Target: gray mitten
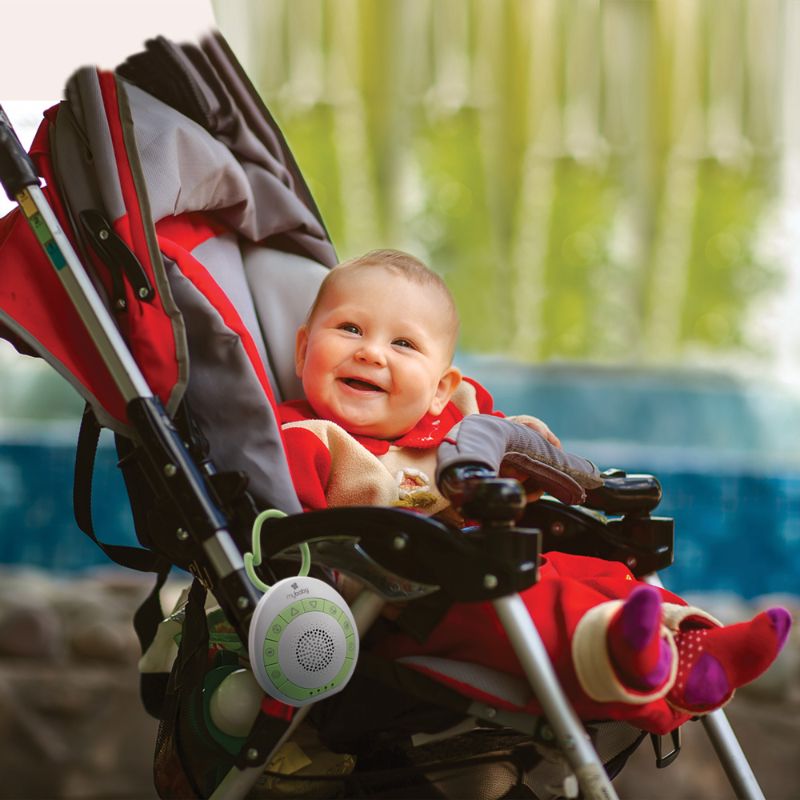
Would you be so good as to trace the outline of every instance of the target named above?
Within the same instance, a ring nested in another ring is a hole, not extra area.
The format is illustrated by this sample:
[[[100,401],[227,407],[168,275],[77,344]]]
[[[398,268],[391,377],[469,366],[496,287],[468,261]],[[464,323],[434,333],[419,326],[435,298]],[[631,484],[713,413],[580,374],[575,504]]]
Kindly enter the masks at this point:
[[[508,419],[475,413],[466,417],[450,431],[438,448],[436,480],[438,485],[442,474],[451,467],[466,465],[482,465],[498,474],[502,463],[507,462],[534,478],[542,489],[567,504],[581,504],[586,498],[586,491],[603,486],[603,480],[596,466],[586,459],[566,452],[552,445],[543,437],[531,428]]]

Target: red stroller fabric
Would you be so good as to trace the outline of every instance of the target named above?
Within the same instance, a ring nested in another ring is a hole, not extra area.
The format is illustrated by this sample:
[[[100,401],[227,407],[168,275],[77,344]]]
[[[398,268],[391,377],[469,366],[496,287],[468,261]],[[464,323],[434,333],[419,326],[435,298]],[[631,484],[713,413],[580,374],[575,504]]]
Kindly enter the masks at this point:
[[[6,331],[6,336],[22,352],[39,355],[44,358],[75,386],[93,405],[106,409],[108,415],[123,424],[127,418],[124,404],[103,361],[95,343],[70,300],[55,271],[21,212],[16,209],[0,220],[0,256],[3,262],[3,280],[0,284],[0,319]],[[58,192],[53,189],[54,179],[48,144],[51,119],[56,112],[52,109],[38,131],[30,153],[47,184],[44,192],[63,228],[69,234],[70,230]],[[152,373],[151,386],[160,386]]]

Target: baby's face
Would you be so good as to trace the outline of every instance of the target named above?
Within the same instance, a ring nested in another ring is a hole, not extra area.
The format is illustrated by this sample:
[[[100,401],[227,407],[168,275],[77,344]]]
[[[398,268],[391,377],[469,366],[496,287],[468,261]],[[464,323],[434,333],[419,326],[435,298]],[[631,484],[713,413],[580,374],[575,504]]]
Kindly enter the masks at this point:
[[[297,374],[302,380],[306,398],[319,417],[336,422],[351,433],[385,439],[395,439],[410,430],[428,412],[438,415],[443,410],[461,379],[458,371],[449,365],[452,333],[450,329],[451,320],[437,289],[417,284],[380,267],[356,269],[340,276],[328,286],[310,322],[298,332],[296,355]]]

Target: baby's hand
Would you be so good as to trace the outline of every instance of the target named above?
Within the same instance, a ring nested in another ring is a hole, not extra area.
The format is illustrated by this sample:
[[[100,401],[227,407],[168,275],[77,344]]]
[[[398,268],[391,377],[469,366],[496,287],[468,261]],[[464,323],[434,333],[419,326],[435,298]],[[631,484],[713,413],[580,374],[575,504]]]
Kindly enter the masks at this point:
[[[562,445],[560,440],[551,430],[545,422],[535,417],[527,415],[519,415],[508,418],[512,421],[524,425],[530,428],[539,434],[552,445],[561,449]]]
[[[511,478],[518,480],[526,491],[526,498],[528,503],[536,502],[546,492],[538,487],[528,474],[510,464],[505,464],[501,466],[499,473],[500,477]]]
[[[514,478],[520,481],[526,490],[526,496],[529,503],[536,502],[545,492],[535,484],[525,472],[510,465],[502,465],[500,472],[500,476]],[[512,421],[526,426],[533,430],[541,436],[552,445],[561,449],[562,445],[560,439],[554,434],[546,423],[540,419],[529,415],[519,415],[508,418]]]

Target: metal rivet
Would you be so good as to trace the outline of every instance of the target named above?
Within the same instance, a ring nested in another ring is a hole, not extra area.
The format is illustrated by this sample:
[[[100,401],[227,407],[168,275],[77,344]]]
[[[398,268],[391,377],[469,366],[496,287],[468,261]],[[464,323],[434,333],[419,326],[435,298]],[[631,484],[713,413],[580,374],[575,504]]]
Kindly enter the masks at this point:
[[[490,719],[494,719],[497,715],[497,711],[494,707],[490,707],[486,709],[485,714],[486,718]]]
[[[394,537],[393,542],[393,546],[395,550],[402,550],[406,547],[407,543],[407,537],[405,534]]]
[[[145,287],[141,287],[138,291],[138,296],[143,299],[145,299],[150,296],[148,295],[150,294],[149,290]]]
[[[110,234],[108,230],[106,229],[101,229],[98,233],[98,235],[99,239],[104,241],[108,239]]]
[[[554,535],[559,536],[563,534],[565,530],[564,523],[560,521],[556,521],[551,524],[550,528],[550,532]]]
[[[184,529],[179,527],[176,531],[176,535],[179,541],[186,541],[189,537],[189,533]]]
[[[626,560],[626,564],[629,568],[633,569],[634,568],[638,565],[638,559],[634,556],[629,556]]]
[[[173,477],[177,472],[177,467],[171,463],[167,463],[163,468],[163,472],[166,477]]]
[[[255,748],[248,748],[246,755],[247,759],[251,761],[256,761],[259,757],[259,751]]]
[[[236,604],[239,609],[246,609],[250,603],[248,598],[244,596],[241,596],[237,598]]]
[[[126,299],[120,298],[115,301],[115,307],[118,309],[123,310],[126,308],[127,304],[125,300]]]
[[[483,580],[483,586],[487,589],[495,589],[498,585],[498,580],[496,576],[492,574],[485,574]]]

